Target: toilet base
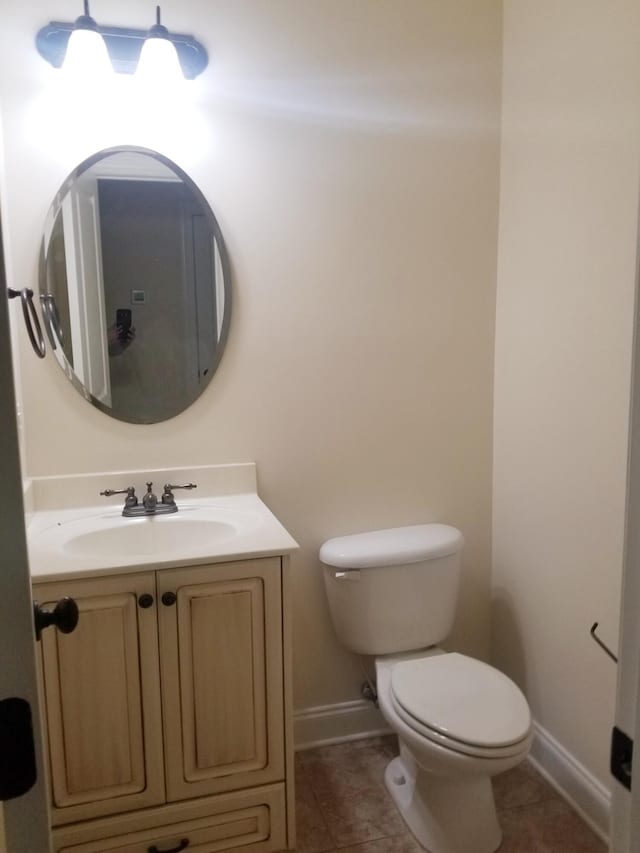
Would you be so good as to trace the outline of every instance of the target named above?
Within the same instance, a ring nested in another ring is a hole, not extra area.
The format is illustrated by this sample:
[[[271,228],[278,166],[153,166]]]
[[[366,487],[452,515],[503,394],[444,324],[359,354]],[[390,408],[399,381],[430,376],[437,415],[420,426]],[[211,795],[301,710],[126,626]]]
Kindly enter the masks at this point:
[[[466,779],[460,781],[428,774],[417,766],[405,748],[402,755],[391,760],[385,771],[385,784],[397,808],[417,841],[430,853],[496,853],[503,836],[497,818],[490,777]]]

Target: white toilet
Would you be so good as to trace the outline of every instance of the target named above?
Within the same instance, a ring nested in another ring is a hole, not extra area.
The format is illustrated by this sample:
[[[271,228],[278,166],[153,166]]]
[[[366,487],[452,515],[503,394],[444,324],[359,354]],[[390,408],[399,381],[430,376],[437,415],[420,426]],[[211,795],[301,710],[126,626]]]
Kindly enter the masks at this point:
[[[532,734],[530,709],[521,691],[508,677],[489,665],[457,653],[448,653],[436,646],[448,636],[454,619],[460,575],[460,553],[465,540],[456,528],[441,524],[424,524],[340,537],[325,542],[320,550],[330,610],[337,635],[345,647],[360,654],[376,656],[377,695],[381,712],[400,740],[400,754],[386,767],[385,782],[400,812],[417,840],[431,853],[495,853],[502,837],[493,799],[491,777],[516,765],[528,755]]]

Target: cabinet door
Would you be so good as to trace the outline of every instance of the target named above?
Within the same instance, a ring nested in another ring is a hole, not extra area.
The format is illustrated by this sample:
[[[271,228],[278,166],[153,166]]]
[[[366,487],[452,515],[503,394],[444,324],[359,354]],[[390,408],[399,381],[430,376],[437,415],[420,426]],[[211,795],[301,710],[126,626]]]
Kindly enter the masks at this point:
[[[55,825],[157,804],[164,801],[158,655],[154,573],[44,584],[35,587],[34,595],[41,603],[54,602],[65,593],[77,601],[80,612],[78,627],[68,636],[50,628],[42,634],[43,695],[48,733],[52,821]],[[152,596],[153,605],[141,608],[138,599],[141,594]]]
[[[159,604],[159,615],[167,796],[172,801],[284,779],[284,749],[281,572],[279,557],[158,573],[158,596],[175,594],[175,603]]]

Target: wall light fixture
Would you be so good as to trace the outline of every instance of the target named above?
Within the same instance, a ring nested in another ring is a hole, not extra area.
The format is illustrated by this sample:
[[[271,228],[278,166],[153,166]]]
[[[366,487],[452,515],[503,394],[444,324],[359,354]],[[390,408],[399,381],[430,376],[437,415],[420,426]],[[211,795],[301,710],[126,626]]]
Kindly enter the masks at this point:
[[[77,36],[96,40],[95,36],[102,36],[113,70],[119,73],[132,74],[137,70],[143,46],[159,49],[170,56],[164,61],[172,64],[171,54],[176,54],[182,73],[186,79],[194,79],[208,66],[208,55],[203,45],[190,35],[172,33],[160,24],[160,6],[156,9],[156,24],[149,30],[98,25],[90,15],[88,0],[84,0],[84,13],[74,22],[53,21],[38,31],[36,38],[36,47],[41,56],[56,68],[66,67],[65,59],[68,49],[75,48],[73,43]]]
[[[111,67],[106,45],[98,30],[96,22],[89,14],[88,0],[84,0],[84,14],[77,18],[69,36],[63,64],[65,71],[74,74],[90,74],[93,78],[106,75],[111,71]]]
[[[160,7],[156,6],[156,22],[149,31],[142,47],[136,75],[150,81],[170,81],[180,78],[181,72],[178,55],[167,28],[162,25],[160,19]]]

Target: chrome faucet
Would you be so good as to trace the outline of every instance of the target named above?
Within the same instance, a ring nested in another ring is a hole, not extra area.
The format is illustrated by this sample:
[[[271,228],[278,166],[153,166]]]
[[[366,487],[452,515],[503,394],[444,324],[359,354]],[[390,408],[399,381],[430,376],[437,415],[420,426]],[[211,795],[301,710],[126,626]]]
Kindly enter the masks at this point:
[[[147,490],[140,502],[135,494],[135,490],[133,486],[118,490],[110,489],[100,492],[101,496],[109,497],[118,494],[126,494],[122,515],[126,517],[134,517],[174,513],[178,511],[173,493],[174,489],[186,489],[190,490],[198,486],[192,483],[180,485],[165,484],[163,493],[160,502],[152,490],[153,482],[146,482]]]

